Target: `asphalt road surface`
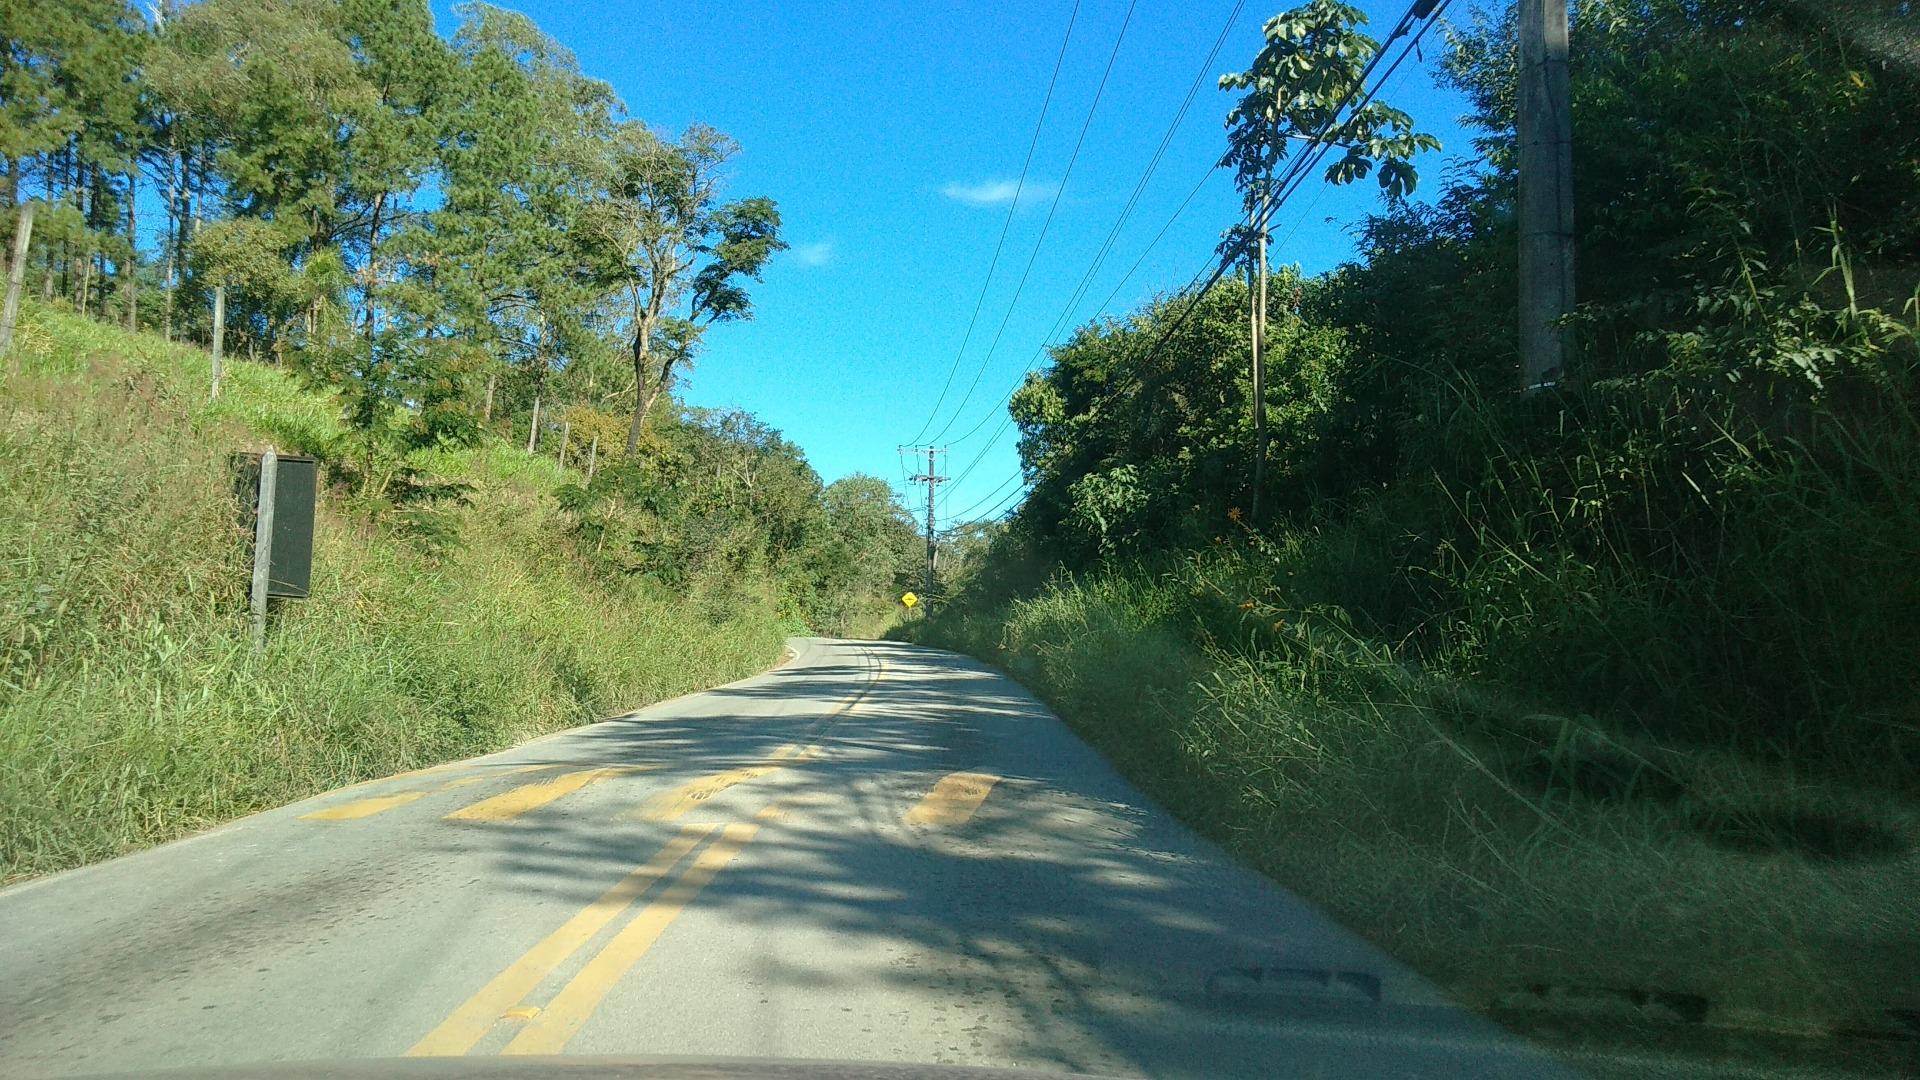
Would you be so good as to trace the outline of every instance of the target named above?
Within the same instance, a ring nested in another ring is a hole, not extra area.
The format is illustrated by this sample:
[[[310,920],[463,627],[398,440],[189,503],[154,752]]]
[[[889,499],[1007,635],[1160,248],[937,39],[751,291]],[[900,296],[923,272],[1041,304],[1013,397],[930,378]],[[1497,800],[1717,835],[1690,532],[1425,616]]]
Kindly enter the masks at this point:
[[[899,644],[799,639],[791,662],[764,675],[482,757],[326,793],[171,845],[0,891],[0,1073],[30,1077],[275,1061],[435,1055],[646,1054],[848,1059],[1030,1067],[1065,1072],[1162,1076],[1556,1076],[1542,1055],[1443,1000],[1432,987],[1295,897],[1240,866],[1147,801],[1018,685],[961,656]]]

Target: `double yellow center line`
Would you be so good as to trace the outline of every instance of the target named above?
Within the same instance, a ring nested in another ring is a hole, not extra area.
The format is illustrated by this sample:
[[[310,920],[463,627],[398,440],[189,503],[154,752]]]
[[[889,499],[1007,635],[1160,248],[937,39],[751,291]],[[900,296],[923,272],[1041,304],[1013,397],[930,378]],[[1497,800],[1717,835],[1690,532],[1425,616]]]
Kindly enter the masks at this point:
[[[502,1021],[521,1021],[525,1024],[503,1049],[504,1054],[552,1054],[561,1052],[623,976],[643,958],[661,935],[723,868],[733,861],[761,829],[759,824],[686,824],[659,851],[499,973],[407,1051],[407,1056],[456,1056],[468,1053]],[[666,884],[543,1006],[530,1004],[525,999],[590,941],[662,882]]]
[[[691,823],[684,826],[656,853],[503,970],[406,1052],[410,1056],[448,1056],[469,1054],[502,1020],[524,1023],[501,1051],[507,1054],[552,1054],[561,1052],[623,976],[641,960],[670,925],[726,865],[730,864],[763,827],[759,823]],[[675,820],[721,791],[820,755],[822,746],[782,746],[761,763],[703,777],[658,795],[641,806],[638,816],[651,820]],[[544,1006],[526,1001],[544,981],[650,892],[654,894]],[[457,820],[497,820],[489,814],[520,814],[519,804],[545,794],[547,802],[566,792],[558,789],[582,774],[570,774],[479,803],[448,816]],[[886,670],[882,660],[868,683],[820,721],[810,734],[817,736],[864,698]],[[762,821],[779,821],[784,814],[777,802],[756,815]]]
[[[728,788],[753,780],[818,757],[825,751],[818,742],[804,745],[790,744],[777,748],[761,762],[704,776],[658,794],[648,800],[628,816],[652,822],[677,820]],[[883,658],[877,662],[872,676],[866,684],[843,700],[830,712],[814,724],[804,737],[817,738],[829,730],[862,701],[886,672],[887,663]]]
[[[559,1054],[618,981],[645,955],[662,933],[723,867],[732,861],[759,830],[759,825],[736,823],[722,827],[720,837],[696,855],[687,869],[608,942],[502,1050],[507,1054]]]

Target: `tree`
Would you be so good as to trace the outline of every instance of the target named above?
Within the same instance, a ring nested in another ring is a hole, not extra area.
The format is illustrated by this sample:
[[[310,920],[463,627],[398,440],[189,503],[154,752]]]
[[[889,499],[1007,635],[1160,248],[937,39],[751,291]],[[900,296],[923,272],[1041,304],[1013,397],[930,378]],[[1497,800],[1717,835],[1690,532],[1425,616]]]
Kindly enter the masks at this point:
[[[503,372],[520,372],[502,395],[528,405],[545,393],[548,377],[563,358],[567,368],[605,355],[600,309],[615,280],[610,267],[616,260],[584,217],[595,197],[619,103],[606,83],[583,76],[573,55],[523,15],[482,4],[463,4],[453,46],[458,63],[440,87],[430,112],[437,145],[440,205],[415,217],[390,245],[405,271],[392,288],[419,323],[478,345],[494,357],[483,381],[496,382]]]
[[[609,152],[608,197],[601,214],[602,229],[623,254],[619,273],[630,298],[629,328],[636,399],[626,450],[633,454],[652,406],[670,386],[676,367],[691,360],[706,325],[751,317],[751,303],[741,279],[757,280],[768,258],[788,246],[779,238],[780,216],[773,200],[761,197],[721,202],[725,166],[739,150],[732,138],[702,124],[689,128],[677,142],[665,140],[636,122],[623,124]]]
[[[134,250],[131,212],[134,163],[145,135],[139,123],[137,72],[147,41],[142,21],[118,0],[59,0],[41,4],[12,4],[0,9],[0,166],[0,209],[10,209],[25,196],[21,187],[30,172],[38,170],[50,211],[36,227],[48,256],[45,281],[50,296],[54,269],[53,242],[59,241],[64,290],[86,308],[97,290],[105,300],[107,266],[114,265],[125,303],[132,304]]]
[[[1322,146],[1339,146],[1346,152],[1327,168],[1326,180],[1341,185],[1367,176],[1378,162],[1378,182],[1390,201],[1397,201],[1416,187],[1417,175],[1409,160],[1417,151],[1441,146],[1432,136],[1413,132],[1410,116],[1375,99],[1355,107],[1370,60],[1380,52],[1379,44],[1354,28],[1367,20],[1359,10],[1333,0],[1313,0],[1269,20],[1264,29],[1266,44],[1247,71],[1222,76],[1220,86],[1247,91],[1228,114],[1229,147],[1220,164],[1234,167],[1236,183],[1243,193],[1244,221],[1229,233],[1228,248],[1244,251],[1249,277],[1253,280],[1251,337],[1254,462],[1249,520],[1258,523],[1270,442],[1266,419],[1267,393],[1264,374],[1268,312],[1267,221],[1274,198],[1285,198],[1285,177],[1277,188],[1275,170],[1288,156],[1293,140],[1304,140],[1308,153]]]
[[[1413,192],[1418,178],[1410,159],[1420,150],[1438,150],[1441,144],[1431,135],[1413,132],[1411,116],[1376,99],[1347,112],[1364,91],[1359,82],[1368,62],[1380,49],[1380,44],[1355,28],[1368,20],[1360,10],[1336,0],[1313,0],[1270,19],[1264,26],[1265,45],[1246,71],[1222,75],[1221,88],[1246,90],[1227,116],[1229,146],[1220,163],[1232,168],[1251,210],[1260,198],[1277,194],[1267,188],[1295,142],[1331,145],[1345,150],[1325,171],[1326,181],[1342,185],[1367,176],[1378,166],[1378,184],[1391,200]]]

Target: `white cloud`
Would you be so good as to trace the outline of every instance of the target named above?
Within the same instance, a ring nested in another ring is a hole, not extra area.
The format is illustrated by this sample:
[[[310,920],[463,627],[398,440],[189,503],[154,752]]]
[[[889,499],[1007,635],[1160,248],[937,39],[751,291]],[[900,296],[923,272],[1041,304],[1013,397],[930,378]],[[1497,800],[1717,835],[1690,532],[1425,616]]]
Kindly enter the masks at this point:
[[[790,257],[799,264],[806,267],[822,267],[832,261],[835,255],[835,243],[830,240],[793,245],[789,251]]]
[[[942,187],[941,192],[946,197],[975,207],[1004,206],[1017,200],[1023,205],[1051,196],[1058,187],[1052,182],[1029,179],[1023,184],[1016,180],[990,180],[972,184],[950,182]]]

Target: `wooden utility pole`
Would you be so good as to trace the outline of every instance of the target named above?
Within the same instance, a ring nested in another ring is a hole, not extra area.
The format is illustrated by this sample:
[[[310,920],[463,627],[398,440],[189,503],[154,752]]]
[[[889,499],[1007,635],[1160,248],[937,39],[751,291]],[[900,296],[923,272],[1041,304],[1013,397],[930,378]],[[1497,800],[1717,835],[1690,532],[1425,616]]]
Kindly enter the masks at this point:
[[[165,250],[165,269],[163,277],[163,304],[162,319],[163,341],[172,342],[172,323],[175,287],[176,262],[181,227],[181,207],[180,188],[182,183],[181,158],[176,146],[176,133],[170,125],[168,137],[168,160],[166,201],[167,229],[163,243]]]
[[[120,274],[126,290],[126,329],[130,332],[138,330],[138,273],[139,261],[136,211],[138,182],[140,174],[137,153],[132,159],[127,175],[127,232],[129,247],[129,258],[122,265]]]
[[[1252,494],[1249,511],[1249,523],[1257,523],[1260,515],[1267,451],[1263,356],[1267,311],[1268,281],[1267,248],[1268,236],[1264,221],[1267,200],[1264,190],[1250,221],[1256,232],[1255,243],[1257,250],[1257,287],[1250,296],[1252,312],[1251,343],[1251,385],[1255,451]]]
[[[18,372],[18,358],[12,358],[12,347],[18,312],[19,298],[23,283],[36,205],[33,201],[20,204],[7,275],[7,285],[3,311],[0,311],[0,355],[10,356],[8,372]]]
[[[225,315],[225,287],[222,283],[215,286],[213,304],[212,349],[212,380],[211,397],[217,399],[220,393],[223,370],[224,327]]]
[[[1559,322],[1574,305],[1574,259],[1569,70],[1569,25],[1567,0],[1519,0],[1518,174],[1519,186],[1519,339],[1522,393],[1531,393],[1560,382],[1567,362],[1565,332]]]
[[[936,489],[938,483],[945,482],[948,478],[940,474],[938,468],[938,457],[947,453],[945,449],[928,446],[901,449],[913,454],[916,460],[921,453],[926,454],[926,468],[924,473],[915,475],[910,479],[915,483],[924,483],[928,486],[925,524],[926,536],[925,596],[923,600],[930,608],[935,591],[936,551]]]

